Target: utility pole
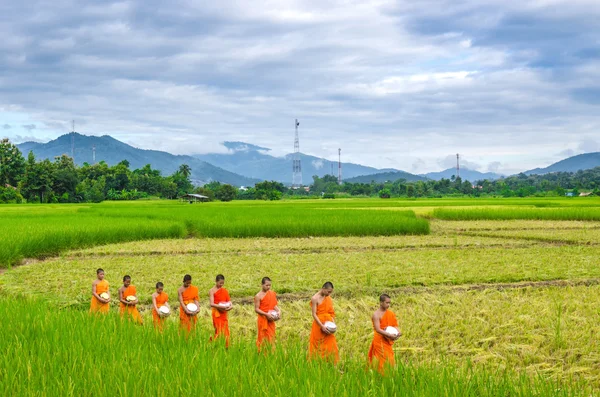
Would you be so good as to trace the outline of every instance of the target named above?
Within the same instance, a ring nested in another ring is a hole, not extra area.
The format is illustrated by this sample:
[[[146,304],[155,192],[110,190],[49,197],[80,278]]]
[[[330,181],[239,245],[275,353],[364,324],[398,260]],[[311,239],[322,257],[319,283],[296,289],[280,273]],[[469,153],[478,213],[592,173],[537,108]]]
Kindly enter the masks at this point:
[[[338,151],[338,157],[339,155],[338,162],[338,184],[341,185],[342,183],[342,174],[341,155],[341,148],[339,148]]]
[[[299,147],[299,140],[298,129],[299,123],[297,119],[295,119],[295,138],[294,143],[293,166],[293,173],[292,188],[298,188],[302,186],[302,180],[301,161]]]
[[[460,172],[459,159],[459,155],[457,152],[456,156],[457,160],[456,169],[456,178],[457,180],[460,176]]]
[[[97,163],[96,162],[96,147],[94,144],[92,148],[93,156],[93,164]]]

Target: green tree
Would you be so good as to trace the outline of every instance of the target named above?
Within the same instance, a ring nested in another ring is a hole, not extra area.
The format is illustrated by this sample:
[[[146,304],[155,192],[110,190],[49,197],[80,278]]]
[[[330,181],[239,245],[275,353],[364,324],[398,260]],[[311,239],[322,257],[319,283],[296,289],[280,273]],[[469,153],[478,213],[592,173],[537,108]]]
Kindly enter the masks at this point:
[[[189,178],[191,175],[191,168],[190,166],[186,164],[182,164],[181,166],[180,164],[178,171],[185,179],[189,179]]]
[[[52,186],[53,182],[52,178],[53,172],[53,165],[50,161],[46,159],[40,162],[36,162],[33,152],[30,152],[26,163],[24,180],[22,180],[21,187],[22,194],[29,202],[38,201],[42,203],[51,201]]]
[[[12,144],[7,138],[0,140],[0,186],[3,187],[6,185],[16,187],[21,179],[23,178],[25,171],[25,160],[17,146]]]
[[[52,189],[55,194],[60,197],[59,201],[66,202],[75,201],[76,195],[76,188],[79,182],[79,176],[75,165],[72,158],[64,154],[61,156],[56,158],[53,169],[52,182],[53,182]]]
[[[391,192],[390,190],[386,188],[379,191],[379,197],[382,198],[390,198],[391,196]]]
[[[216,198],[221,201],[227,202],[231,201],[236,198],[237,190],[234,186],[227,184],[223,184],[215,195]]]

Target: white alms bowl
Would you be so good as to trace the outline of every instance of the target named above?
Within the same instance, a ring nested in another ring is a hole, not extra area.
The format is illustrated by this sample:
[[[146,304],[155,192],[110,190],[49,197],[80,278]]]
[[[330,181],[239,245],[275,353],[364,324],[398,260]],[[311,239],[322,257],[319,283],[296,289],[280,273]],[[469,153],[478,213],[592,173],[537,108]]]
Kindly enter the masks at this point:
[[[332,333],[335,333],[337,330],[337,326],[334,322],[330,321],[326,321],[323,325]]]
[[[386,332],[394,336],[400,335],[399,334],[399,330],[396,328],[391,326],[387,326],[389,327],[386,327],[385,332]]]

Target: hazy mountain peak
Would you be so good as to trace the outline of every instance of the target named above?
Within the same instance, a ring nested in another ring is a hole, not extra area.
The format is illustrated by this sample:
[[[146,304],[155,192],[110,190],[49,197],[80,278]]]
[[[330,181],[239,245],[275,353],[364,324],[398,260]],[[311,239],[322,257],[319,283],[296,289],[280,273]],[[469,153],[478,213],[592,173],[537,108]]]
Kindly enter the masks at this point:
[[[248,152],[252,151],[267,152],[272,150],[269,148],[262,147],[248,143],[237,141],[226,141],[222,143],[226,148],[235,152]]]

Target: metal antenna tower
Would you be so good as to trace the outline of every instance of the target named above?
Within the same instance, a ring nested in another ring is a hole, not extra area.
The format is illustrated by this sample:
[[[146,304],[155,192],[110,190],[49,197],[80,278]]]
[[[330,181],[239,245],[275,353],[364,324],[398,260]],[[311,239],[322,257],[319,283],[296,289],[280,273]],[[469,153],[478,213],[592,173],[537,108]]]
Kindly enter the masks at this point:
[[[299,140],[298,129],[299,123],[297,119],[295,121],[295,138],[294,143],[293,166],[293,175],[292,188],[298,188],[302,186],[302,178],[301,163],[299,147]]]
[[[75,140],[75,136],[74,123],[74,119],[72,122],[72,131],[71,136],[72,134],[71,145],[72,143],[71,152],[71,156],[74,162],[74,158]]]
[[[339,155],[338,162],[338,184],[341,185],[342,183],[342,174],[341,155],[341,148],[339,148],[338,151],[338,157]]]
[[[459,159],[459,155],[457,152],[456,156],[457,160],[456,169],[456,178],[458,179],[460,176],[460,172]]]

